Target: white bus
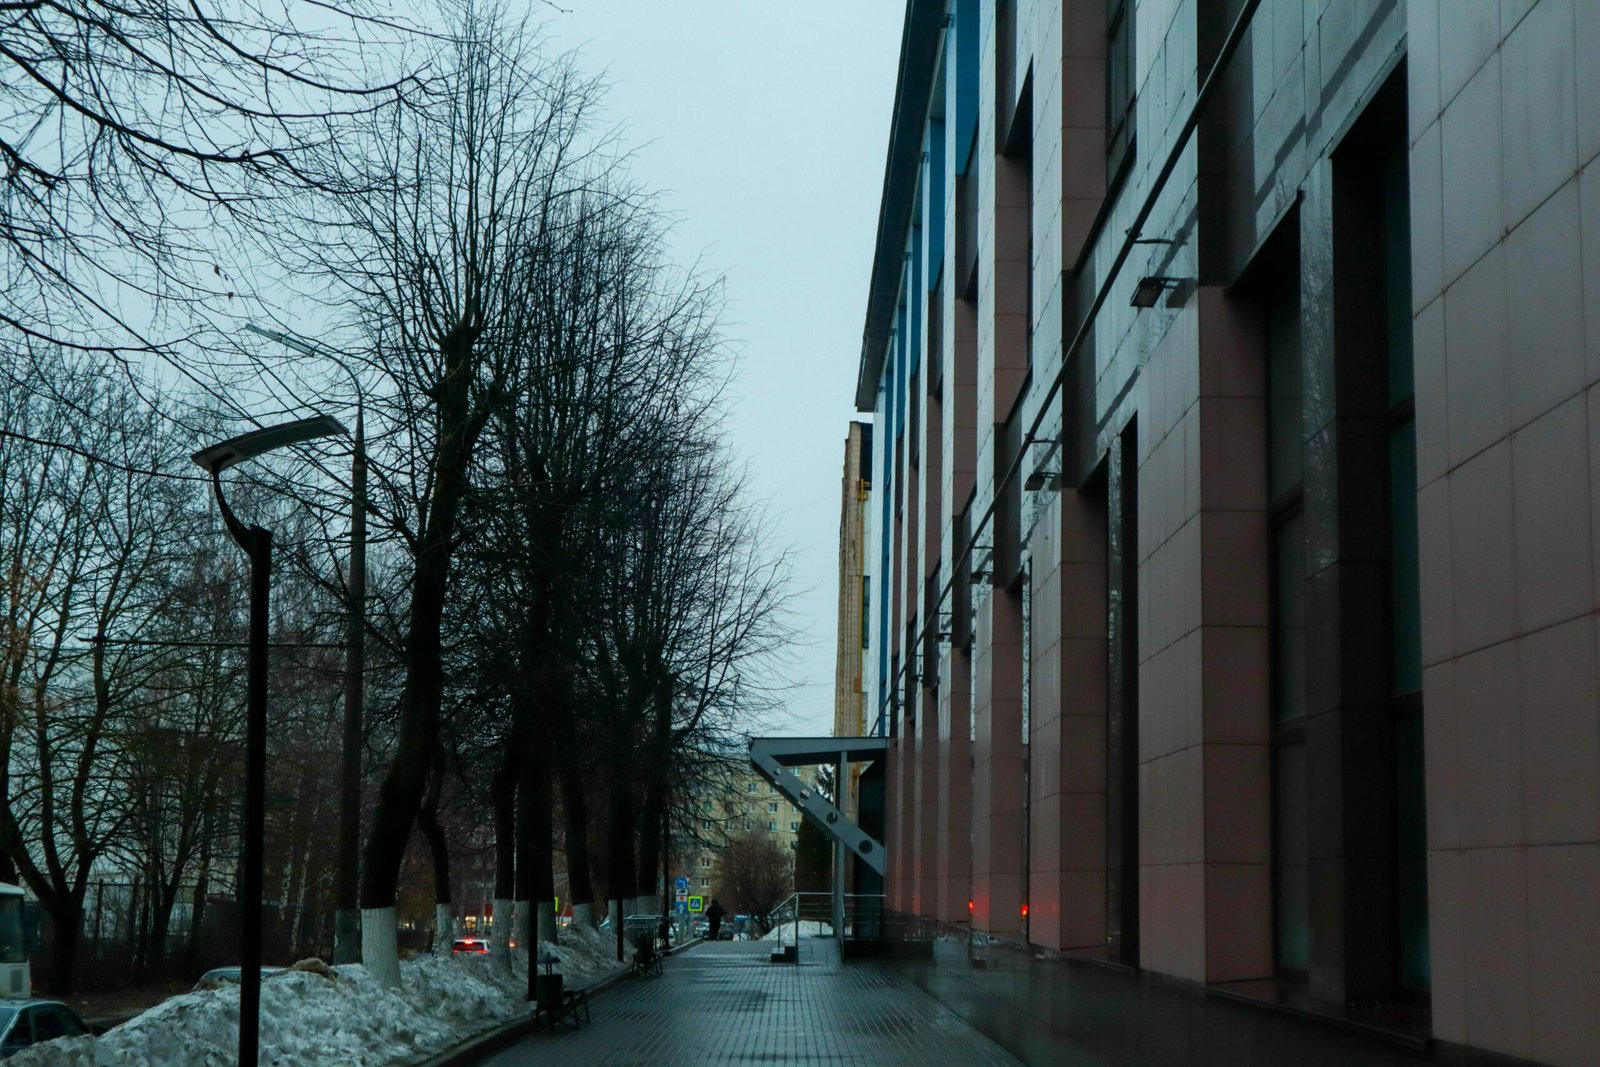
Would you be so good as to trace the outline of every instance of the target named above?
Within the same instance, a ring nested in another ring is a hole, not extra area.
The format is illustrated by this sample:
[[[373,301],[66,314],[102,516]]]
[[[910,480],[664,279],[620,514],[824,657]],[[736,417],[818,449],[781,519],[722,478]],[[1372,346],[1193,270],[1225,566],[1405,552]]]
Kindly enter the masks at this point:
[[[27,999],[31,997],[31,976],[28,958],[24,917],[24,890],[19,886],[0,882],[0,999]]]

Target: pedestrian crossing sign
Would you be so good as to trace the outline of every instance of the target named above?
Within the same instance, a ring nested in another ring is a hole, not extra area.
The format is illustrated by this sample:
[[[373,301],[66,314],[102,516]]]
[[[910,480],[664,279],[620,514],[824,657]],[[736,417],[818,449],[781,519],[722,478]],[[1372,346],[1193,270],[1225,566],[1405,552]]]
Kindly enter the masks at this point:
[[[704,896],[695,895],[688,897],[688,911],[692,913],[699,913],[704,911]]]

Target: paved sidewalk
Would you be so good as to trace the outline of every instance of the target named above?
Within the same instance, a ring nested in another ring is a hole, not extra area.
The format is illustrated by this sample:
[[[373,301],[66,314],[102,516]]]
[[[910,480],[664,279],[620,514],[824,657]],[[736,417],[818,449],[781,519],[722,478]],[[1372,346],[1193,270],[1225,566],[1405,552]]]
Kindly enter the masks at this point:
[[[770,944],[745,942],[708,943],[665,961],[666,977],[631,981],[595,1001],[592,1024],[580,1030],[530,1036],[483,1062],[494,1067],[616,1067],[750,1063],[933,1067],[1010,1067],[1021,1063],[919,989],[884,966],[868,961],[840,965],[835,941],[803,939],[799,966],[769,963]]]

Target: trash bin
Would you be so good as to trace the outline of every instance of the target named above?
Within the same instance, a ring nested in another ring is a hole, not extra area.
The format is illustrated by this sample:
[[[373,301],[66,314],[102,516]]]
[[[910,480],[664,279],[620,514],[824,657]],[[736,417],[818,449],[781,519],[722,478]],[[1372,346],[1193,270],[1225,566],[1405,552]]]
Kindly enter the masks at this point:
[[[563,998],[563,975],[554,969],[560,963],[559,958],[552,952],[547,951],[540,956],[538,961],[544,968],[543,972],[536,975],[535,982],[536,1004],[539,1011],[557,1010],[561,1007]]]

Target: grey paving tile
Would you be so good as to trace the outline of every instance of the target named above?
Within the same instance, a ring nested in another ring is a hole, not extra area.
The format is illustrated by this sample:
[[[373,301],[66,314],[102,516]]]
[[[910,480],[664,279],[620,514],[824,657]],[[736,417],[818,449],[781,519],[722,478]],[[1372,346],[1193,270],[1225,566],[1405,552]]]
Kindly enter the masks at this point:
[[[665,978],[637,980],[604,994],[593,1006],[593,1024],[579,1030],[531,1036],[484,1062],[495,1067],[626,1067],[717,1064],[820,1064],[934,1067],[1011,1067],[1020,1063],[921,990],[883,966],[867,961],[840,965],[836,943],[827,940],[803,941],[800,966],[774,965],[768,961],[769,944],[753,943],[709,943],[667,961]]]

